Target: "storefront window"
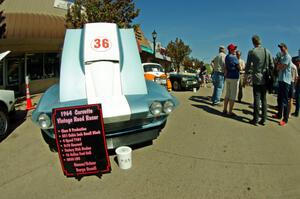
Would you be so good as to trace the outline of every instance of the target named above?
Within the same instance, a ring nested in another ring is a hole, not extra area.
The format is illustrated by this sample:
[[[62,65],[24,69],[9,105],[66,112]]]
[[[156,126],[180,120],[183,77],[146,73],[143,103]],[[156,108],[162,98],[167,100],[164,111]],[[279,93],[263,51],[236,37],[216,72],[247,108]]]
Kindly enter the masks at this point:
[[[50,53],[46,54],[39,54],[27,55],[27,73],[29,76],[31,80],[44,79],[53,77],[57,77],[59,74],[59,57],[57,53]]]
[[[20,68],[21,66],[20,59],[16,58],[11,58],[7,60],[7,73],[8,71],[7,77],[8,77],[7,81],[8,85],[12,86],[14,85],[18,85],[20,80]]]
[[[43,77],[43,54],[34,54],[32,55],[28,55],[27,58],[27,73],[29,76],[31,80],[42,79]]]
[[[45,63],[44,64],[45,78],[57,77],[59,74],[59,57],[57,53],[49,53],[44,55],[44,59]]]

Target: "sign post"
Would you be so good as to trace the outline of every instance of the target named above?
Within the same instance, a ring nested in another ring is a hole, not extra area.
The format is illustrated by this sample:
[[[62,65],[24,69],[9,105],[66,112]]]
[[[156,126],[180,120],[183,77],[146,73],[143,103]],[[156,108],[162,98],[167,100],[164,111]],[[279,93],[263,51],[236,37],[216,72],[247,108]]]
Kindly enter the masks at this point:
[[[53,121],[57,147],[61,164],[64,174],[68,177],[79,177],[89,175],[100,175],[104,173],[110,172],[110,163],[107,148],[104,129],[101,105],[95,104],[96,105],[91,105],[68,107],[53,109]]]

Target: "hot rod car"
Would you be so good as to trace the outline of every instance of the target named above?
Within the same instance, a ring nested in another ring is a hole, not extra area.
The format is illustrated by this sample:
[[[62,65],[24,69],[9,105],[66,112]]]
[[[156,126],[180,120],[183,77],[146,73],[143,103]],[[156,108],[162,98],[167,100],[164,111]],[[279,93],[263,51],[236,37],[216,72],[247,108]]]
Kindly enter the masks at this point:
[[[156,63],[144,63],[142,64],[144,71],[144,75],[146,80],[150,80],[155,82],[163,86],[169,91],[171,91],[172,87],[171,83],[165,72],[163,67],[160,64]]]
[[[166,124],[168,116],[178,104],[178,101],[164,88],[152,81],[145,80],[143,70],[133,29],[119,29],[116,24],[108,23],[90,23],[85,25],[83,29],[67,29],[63,47],[61,66],[60,79],[59,83],[51,87],[44,93],[32,115],[32,121],[39,126],[44,137],[48,144],[54,143],[55,137],[52,120],[52,109],[61,107],[78,106],[90,104],[101,104],[103,113],[104,126],[106,134],[106,141],[108,150],[124,145],[130,145],[150,141],[157,138],[161,130]]]

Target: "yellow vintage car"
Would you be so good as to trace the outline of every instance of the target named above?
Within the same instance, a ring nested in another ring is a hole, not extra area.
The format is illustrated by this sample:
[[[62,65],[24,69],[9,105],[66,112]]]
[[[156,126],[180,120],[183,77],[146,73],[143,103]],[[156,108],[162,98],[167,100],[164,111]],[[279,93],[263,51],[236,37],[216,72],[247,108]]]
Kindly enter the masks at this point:
[[[164,70],[164,69],[160,64],[156,63],[144,63],[142,64],[144,71],[144,76],[146,80],[150,80],[155,82],[163,86],[169,91],[173,90],[172,89],[172,85],[171,82],[168,77]]]

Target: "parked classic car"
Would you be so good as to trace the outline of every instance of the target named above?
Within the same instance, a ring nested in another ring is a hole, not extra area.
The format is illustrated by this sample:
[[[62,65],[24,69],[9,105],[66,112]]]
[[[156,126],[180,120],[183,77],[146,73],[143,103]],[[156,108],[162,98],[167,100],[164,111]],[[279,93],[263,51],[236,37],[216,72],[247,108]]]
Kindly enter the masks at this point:
[[[62,107],[79,106],[89,104],[101,104],[106,135],[107,148],[110,149],[125,145],[131,145],[153,140],[157,138],[161,130],[166,124],[168,116],[178,104],[177,100],[164,88],[152,81],[145,80],[133,29],[118,29],[116,24],[106,23],[93,23],[85,25],[83,29],[67,29],[65,37],[61,62],[60,83],[51,87],[44,93],[32,115],[33,122],[39,126],[46,141],[51,147],[55,148],[55,136],[52,121],[52,109]]]
[[[15,98],[14,91],[10,90],[0,90],[0,139],[6,137],[9,124],[9,114],[14,112],[15,110],[15,105],[14,107],[15,102]]]
[[[194,88],[196,88],[198,90],[200,86],[200,83],[198,78],[197,75],[185,73],[178,73],[174,72],[169,74],[169,78],[171,82],[172,86],[172,88],[174,91],[185,90],[191,90]]]
[[[0,93],[0,139],[1,139],[7,136],[7,134],[9,123],[9,114],[14,112],[15,110],[15,105],[14,107],[15,101],[15,96],[14,91],[10,90],[2,90],[1,88]],[[0,61],[8,54],[11,52],[9,51],[5,52],[0,54]]]
[[[160,64],[156,63],[144,63],[142,64],[144,71],[144,75],[146,80],[150,80],[155,82],[163,86],[169,91],[171,91],[172,88],[171,83],[166,74],[163,67]]]

